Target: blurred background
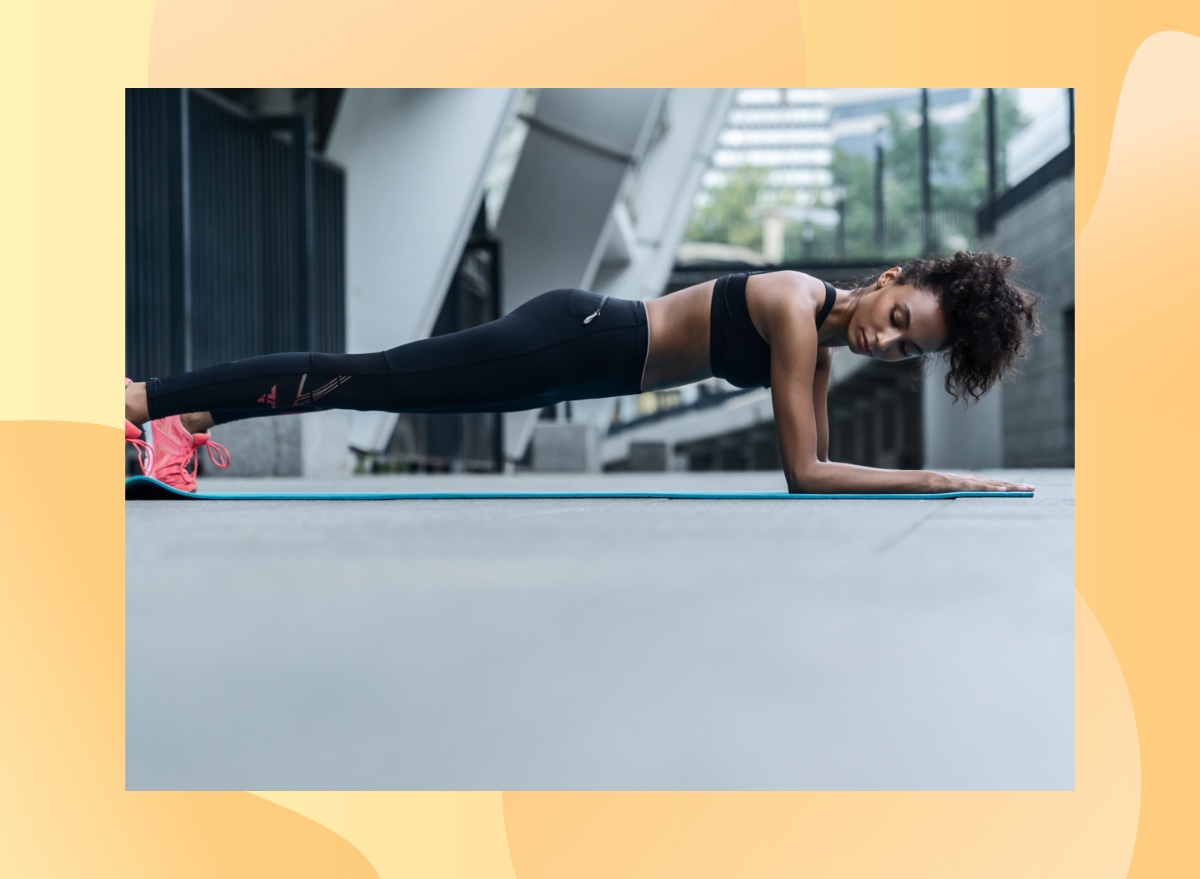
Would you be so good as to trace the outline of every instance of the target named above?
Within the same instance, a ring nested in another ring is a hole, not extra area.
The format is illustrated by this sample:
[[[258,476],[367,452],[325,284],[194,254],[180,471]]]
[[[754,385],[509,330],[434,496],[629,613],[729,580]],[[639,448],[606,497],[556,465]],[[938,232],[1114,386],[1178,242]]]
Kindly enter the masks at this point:
[[[844,286],[909,257],[987,248],[1018,258],[1018,281],[1042,294],[1043,336],[1033,339],[1020,376],[966,411],[943,392],[940,363],[886,364],[837,350],[829,391],[831,458],[854,463],[905,468],[1073,467],[1074,459],[1074,101],[1071,89],[748,89],[546,90],[196,89],[126,91],[126,373],[137,381],[278,350],[370,351],[491,321],[550,288],[582,287],[625,298],[653,298],[739,269],[794,268]],[[327,412],[229,423],[212,431],[233,453],[233,466],[206,475],[331,477],[352,473],[778,470],[781,465],[768,392],[711,381],[622,399],[574,402],[530,413],[451,415]]]

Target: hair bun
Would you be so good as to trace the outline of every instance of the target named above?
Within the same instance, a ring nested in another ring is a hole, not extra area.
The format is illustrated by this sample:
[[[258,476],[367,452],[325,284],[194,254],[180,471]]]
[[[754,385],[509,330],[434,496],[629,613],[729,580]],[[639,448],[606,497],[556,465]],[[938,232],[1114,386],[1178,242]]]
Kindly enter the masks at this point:
[[[946,356],[951,366],[945,382],[946,390],[956,399],[977,400],[999,380],[1015,370],[1015,360],[1025,354],[1026,333],[1039,334],[1041,329],[1036,310],[1038,295],[1009,281],[1008,276],[1017,264],[1013,257],[990,252],[959,251],[947,259],[915,259],[902,262],[899,281],[932,292],[937,296],[950,336],[950,344]]]

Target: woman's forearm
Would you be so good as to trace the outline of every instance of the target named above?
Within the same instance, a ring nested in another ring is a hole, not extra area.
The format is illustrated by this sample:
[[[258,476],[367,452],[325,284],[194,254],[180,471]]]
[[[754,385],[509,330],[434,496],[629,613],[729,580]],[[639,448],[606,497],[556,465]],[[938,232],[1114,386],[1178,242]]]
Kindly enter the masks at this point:
[[[842,463],[817,461],[803,470],[789,475],[787,479],[790,493],[820,494],[825,493],[926,493],[954,490],[951,486],[951,479],[944,474],[933,471],[883,469]]]
[[[814,461],[805,468],[795,470],[787,475],[789,491],[795,494],[851,494],[855,493],[890,494],[914,494],[965,491],[1005,492],[1010,491],[1034,491],[1034,485],[1014,484],[984,476],[952,474],[923,470],[896,470],[875,468],[841,463]]]

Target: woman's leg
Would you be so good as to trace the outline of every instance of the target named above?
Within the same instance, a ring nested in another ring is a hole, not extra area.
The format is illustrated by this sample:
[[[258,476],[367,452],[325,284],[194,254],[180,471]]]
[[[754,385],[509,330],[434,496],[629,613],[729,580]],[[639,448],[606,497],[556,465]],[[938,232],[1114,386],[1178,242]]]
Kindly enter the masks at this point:
[[[125,417],[130,423],[138,425],[150,420],[148,412],[146,397],[146,382],[132,382],[125,387],[126,401]],[[215,423],[208,411],[198,413],[182,413],[180,416],[183,427],[193,434],[206,432]]]
[[[145,386],[145,418],[190,413],[193,425],[205,426],[206,412],[214,424],[263,415],[286,414],[335,408],[403,412],[448,412],[521,411],[564,400],[638,393],[648,340],[644,305],[635,301],[603,298],[585,290],[561,289],[536,297],[506,316],[488,324],[370,354],[285,353],[244,359],[165,379],[150,379]]]

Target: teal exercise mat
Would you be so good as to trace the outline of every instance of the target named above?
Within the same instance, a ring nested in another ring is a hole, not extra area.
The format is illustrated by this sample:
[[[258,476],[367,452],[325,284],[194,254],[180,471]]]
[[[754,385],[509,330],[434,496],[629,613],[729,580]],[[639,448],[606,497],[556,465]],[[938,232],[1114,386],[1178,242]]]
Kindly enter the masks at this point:
[[[953,492],[930,494],[791,494],[784,492],[681,492],[659,491],[632,492],[626,491],[590,492],[585,491],[549,492],[416,492],[295,493],[234,493],[184,492],[146,476],[134,476],[125,480],[125,500],[257,500],[286,501],[309,500],[319,501],[350,500],[356,501],[470,499],[573,499],[596,498],[629,499],[757,499],[805,500],[824,499],[921,500],[968,498],[1031,498],[1034,492]]]

